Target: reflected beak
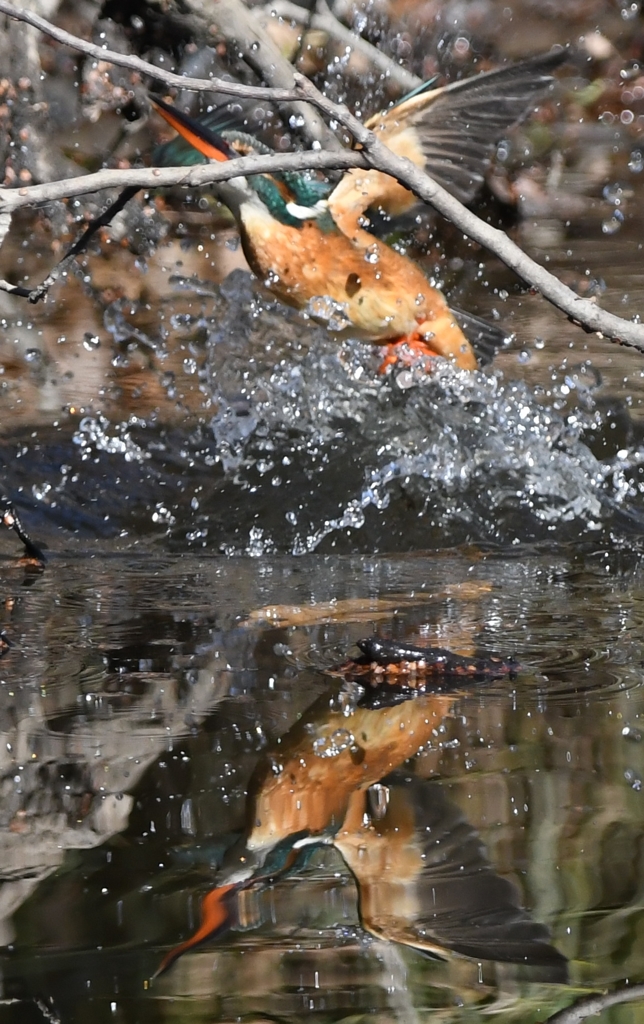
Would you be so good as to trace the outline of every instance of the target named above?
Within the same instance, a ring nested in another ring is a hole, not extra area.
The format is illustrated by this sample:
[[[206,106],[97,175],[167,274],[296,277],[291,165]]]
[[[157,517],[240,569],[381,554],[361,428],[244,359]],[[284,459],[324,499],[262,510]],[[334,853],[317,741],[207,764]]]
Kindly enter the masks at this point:
[[[231,924],[233,897],[241,886],[238,884],[229,884],[218,887],[207,893],[201,904],[201,912],[202,918],[200,927],[189,939],[169,951],[163,959],[152,980],[157,978],[164,973],[183,953],[207,940],[215,937],[223,932]]]
[[[183,953],[208,940],[216,938],[237,922],[241,916],[237,900],[242,892],[259,884],[269,884],[278,877],[288,873],[295,864],[303,847],[310,844],[319,844],[320,840],[316,837],[302,836],[284,849],[278,863],[270,870],[263,874],[254,874],[250,860],[243,869],[236,871],[235,880],[209,891],[203,898],[201,905],[201,922],[199,928],[191,937],[168,952],[153,976],[152,981],[163,974]],[[264,851],[264,856],[276,851]]]

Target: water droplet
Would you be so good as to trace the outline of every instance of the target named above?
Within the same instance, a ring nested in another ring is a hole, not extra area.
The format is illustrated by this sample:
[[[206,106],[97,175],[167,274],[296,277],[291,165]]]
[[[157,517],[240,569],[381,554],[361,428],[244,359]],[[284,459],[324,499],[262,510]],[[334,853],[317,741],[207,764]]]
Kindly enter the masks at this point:
[[[620,209],[615,209],[610,218],[608,218],[602,222],[602,232],[607,235],[612,235],[620,230],[624,222],[624,216]]]
[[[624,779],[630,784],[631,788],[637,792],[641,791],[642,787],[642,781],[638,774],[631,769],[626,769],[624,772]]]
[[[639,0],[631,0],[631,2],[623,3],[620,11],[622,19],[626,21],[636,18],[640,11],[640,4]]]
[[[313,743],[313,751],[316,756],[324,758],[336,757],[354,744],[355,740],[353,735],[349,730],[340,728],[319,737]]]
[[[414,375],[411,369],[405,369],[397,374],[395,380],[396,386],[401,390],[407,390],[414,386]]]
[[[276,643],[273,647],[274,653],[278,656],[283,656],[292,655],[292,651],[287,644],[280,643]]]
[[[188,797],[182,804],[180,814],[181,829],[185,834],[194,835],[195,833],[195,826],[192,800]]]
[[[45,501],[52,488],[50,483],[44,482],[46,483],[32,485],[32,493],[35,499],[39,501]]]
[[[306,313],[312,318],[325,323],[329,330],[336,331],[340,331],[350,327],[351,323],[348,317],[346,304],[336,302],[328,296],[315,296],[310,299],[306,307]]]
[[[621,733],[622,737],[631,741],[638,743],[642,741],[642,734],[640,730],[636,728],[628,726],[624,726]]]
[[[376,820],[380,820],[386,816],[389,803],[390,792],[387,786],[378,783],[373,785],[369,788],[368,793],[371,815]]]

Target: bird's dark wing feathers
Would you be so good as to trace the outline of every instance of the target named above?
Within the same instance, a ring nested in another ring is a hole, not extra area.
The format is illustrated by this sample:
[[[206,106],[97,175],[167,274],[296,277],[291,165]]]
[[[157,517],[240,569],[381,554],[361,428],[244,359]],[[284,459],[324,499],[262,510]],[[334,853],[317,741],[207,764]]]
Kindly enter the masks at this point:
[[[413,123],[420,137],[426,161],[426,172],[462,201],[467,202],[473,198],[481,184],[498,142],[508,130],[529,115],[538,98],[545,93],[553,81],[551,72],[566,58],[565,50],[550,54],[454,83],[443,90],[432,104],[419,112]]]
[[[548,929],[523,909],[519,892],[513,883],[496,872],[490,863],[480,837],[442,787],[426,780],[395,772],[381,781],[388,789],[389,801],[387,814],[395,814],[398,801],[413,809],[415,829],[409,840],[422,852],[422,868],[414,879],[407,878],[416,897],[397,912],[396,904],[388,899],[390,891],[394,899],[399,899],[399,879],[384,873],[377,885],[380,891],[373,905],[385,913],[386,929],[379,920],[361,920],[366,929],[382,935],[390,928],[392,935],[385,935],[421,950],[427,945],[430,955],[436,955],[436,946],[475,958],[522,964],[545,969],[544,981],[563,982],[567,975],[566,958],[550,943]],[[352,866],[360,889],[359,862]],[[416,904],[416,915],[409,913],[412,901]],[[379,827],[386,829],[387,816]]]
[[[511,342],[512,334],[501,326],[462,310],[450,304],[450,309],[456,321],[474,350],[480,366],[486,366],[492,362],[498,350]]]

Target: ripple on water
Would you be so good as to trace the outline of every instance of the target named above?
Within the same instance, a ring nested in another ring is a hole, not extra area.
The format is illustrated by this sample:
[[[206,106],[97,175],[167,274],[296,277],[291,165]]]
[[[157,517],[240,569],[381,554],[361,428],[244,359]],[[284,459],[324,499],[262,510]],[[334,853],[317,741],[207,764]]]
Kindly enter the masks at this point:
[[[641,644],[630,638],[608,637],[602,646],[587,644],[571,646],[570,637],[579,635],[579,628],[564,630],[549,629],[544,617],[535,613],[530,622],[532,632],[529,644],[517,642],[510,633],[505,639],[498,637],[495,644],[478,632],[471,635],[468,642],[433,644],[407,629],[404,639],[415,646],[445,646],[459,653],[482,658],[499,657],[516,659],[518,667],[515,675],[489,679],[452,678],[450,687],[465,700],[472,698],[478,701],[520,701],[522,706],[576,703],[586,695],[596,701],[610,701],[618,694],[641,689],[644,682],[644,650]],[[284,654],[284,660],[299,672],[313,669],[317,674],[334,676],[337,686],[341,686],[336,669],[350,657],[360,654],[344,634],[342,640],[333,637],[320,641],[317,635],[297,638],[294,633],[290,638],[291,645]],[[445,680],[439,676],[428,679],[425,692],[444,690]],[[351,713],[351,700],[357,698],[351,687],[347,692],[346,715]],[[354,625],[351,630],[352,637],[368,635],[364,629]],[[391,626],[385,626],[383,635],[391,635]],[[405,687],[392,687],[403,693]],[[409,699],[414,699],[415,693],[409,692]],[[404,630],[402,619],[397,627]],[[368,681],[361,684],[368,688]]]

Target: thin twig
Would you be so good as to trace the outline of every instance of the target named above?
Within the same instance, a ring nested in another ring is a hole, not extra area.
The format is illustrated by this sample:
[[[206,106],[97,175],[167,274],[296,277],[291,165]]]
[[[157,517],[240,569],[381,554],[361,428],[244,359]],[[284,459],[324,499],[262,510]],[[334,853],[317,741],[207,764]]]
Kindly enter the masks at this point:
[[[144,187],[158,187],[162,184],[201,185],[240,176],[245,171],[249,174],[274,170],[274,157],[255,155],[228,163],[193,167],[188,175],[185,168],[144,168],[136,172],[137,179],[133,184],[134,171],[100,171],[77,178],[14,189],[0,189],[0,211],[4,200],[10,208],[13,199],[30,206],[37,194],[43,201],[70,198],[71,194],[79,195],[113,184],[125,184],[121,194],[113,203],[91,222],[72,247],[52,269],[35,289],[0,280],[0,291],[7,292],[35,303],[44,299],[50,289],[69,269],[76,258],[83,252],[98,229],[110,223],[116,214]],[[346,150],[341,153],[294,153],[287,156],[297,158],[291,162],[294,170],[307,170],[312,160],[326,169],[350,166],[369,167],[365,159],[359,154]],[[10,213],[0,212],[0,223],[4,217],[10,221]],[[77,185],[76,193],[70,193],[70,181]],[[62,195],[56,194],[57,187]]]
[[[0,522],[15,533],[24,545],[26,554],[28,558],[39,563],[44,566],[46,560],[42,552],[31,539],[24,528],[12,503],[8,498],[0,495]]]
[[[14,293],[27,298],[33,303],[37,303],[45,297],[53,285],[65,274],[78,256],[86,250],[90,241],[101,227],[109,225],[115,217],[139,191],[139,187],[130,185],[123,189],[115,201],[100,215],[90,222],[87,228],[46,277],[35,289],[25,289],[19,286],[12,289]]]
[[[639,984],[600,994],[581,998],[573,1004],[549,1017],[544,1024],[579,1024],[588,1017],[600,1014],[603,1010],[613,1006],[644,999],[644,985]]]
[[[334,38],[365,58],[385,77],[405,92],[409,92],[422,83],[421,79],[407,70],[359,35],[341,23],[332,12],[325,0],[318,0],[316,10],[309,19],[309,13],[306,8],[288,0],[271,0],[262,10],[267,23],[272,16],[300,24],[305,24],[314,30],[319,30]]]
[[[43,33],[72,48],[102,61],[124,67],[161,82],[167,85],[197,92],[219,91],[225,94],[245,99],[270,100],[277,103],[284,102],[296,102],[301,98],[299,93],[292,89],[251,86],[218,78],[204,79],[185,77],[162,69],[133,55],[121,54],[90,42],[59,28],[40,16],[24,8],[20,8],[4,0],[0,0],[0,12],[39,29]]]
[[[243,54],[244,60],[269,86],[292,90],[295,84],[293,68],[267,34],[252,10],[248,9],[241,0],[218,0],[213,7],[213,18],[219,31],[227,41],[235,41]],[[300,127],[310,142],[321,143],[325,149],[338,150],[342,148],[341,143],[320,117],[315,109],[304,103],[290,101],[287,106],[295,119],[294,123]],[[198,9],[195,3],[195,11],[203,9],[200,2]],[[187,0],[190,7],[195,0]]]

